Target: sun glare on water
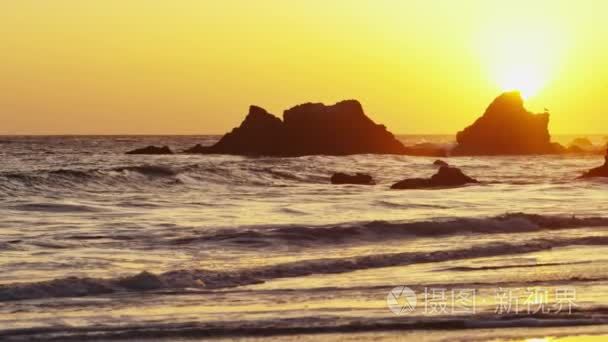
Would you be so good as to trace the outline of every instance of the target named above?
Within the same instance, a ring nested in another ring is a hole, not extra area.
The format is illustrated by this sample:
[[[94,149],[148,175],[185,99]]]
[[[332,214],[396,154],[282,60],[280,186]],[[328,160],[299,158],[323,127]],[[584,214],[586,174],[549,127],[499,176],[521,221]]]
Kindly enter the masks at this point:
[[[524,98],[529,98],[535,95],[553,79],[557,77],[557,68],[563,49],[563,39],[554,31],[550,30],[548,26],[537,26],[529,27],[514,25],[504,27],[498,32],[488,33],[484,36],[482,46],[482,60],[487,66],[490,79],[503,91],[519,90]]]

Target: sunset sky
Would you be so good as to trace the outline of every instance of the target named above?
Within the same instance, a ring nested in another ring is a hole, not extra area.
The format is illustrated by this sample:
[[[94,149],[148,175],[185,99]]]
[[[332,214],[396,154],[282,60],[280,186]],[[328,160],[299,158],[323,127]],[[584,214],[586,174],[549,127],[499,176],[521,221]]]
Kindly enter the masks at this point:
[[[531,111],[551,110],[551,133],[607,133],[608,99],[608,0],[549,1],[309,0],[305,1],[251,0],[113,0],[93,1],[71,0],[20,0],[0,2],[0,134],[180,134],[223,133],[241,122],[250,104],[257,104],[280,116],[287,107],[304,102],[332,102],[352,98],[360,100],[372,118],[396,133],[454,133],[473,121],[501,91],[519,87],[528,98]]]

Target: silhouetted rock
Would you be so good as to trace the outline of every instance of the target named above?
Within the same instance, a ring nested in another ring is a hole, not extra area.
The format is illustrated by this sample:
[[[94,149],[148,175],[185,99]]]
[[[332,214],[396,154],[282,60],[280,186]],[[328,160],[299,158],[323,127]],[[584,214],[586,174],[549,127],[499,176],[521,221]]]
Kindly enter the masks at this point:
[[[289,139],[288,143],[291,154],[300,155],[324,154],[333,155],[363,154],[367,153],[382,154],[398,154],[403,153],[404,147],[391,133],[387,131],[385,126],[376,124],[366,116],[360,103],[355,100],[346,100],[327,107],[321,103],[310,103],[299,105],[285,111],[283,116],[285,126]]]
[[[210,147],[208,146],[203,146],[200,144],[196,144],[196,145],[190,148],[183,151],[183,153],[194,154],[203,154],[210,153]]]
[[[375,183],[371,175],[360,173],[356,173],[355,175],[351,175],[343,173],[334,173],[331,178],[331,184],[351,184],[370,185],[374,185]]]
[[[567,153],[568,149],[559,143],[555,142],[552,142],[551,145],[551,150],[552,150],[554,154],[560,154]]]
[[[405,179],[396,183],[391,186],[391,189],[419,189],[430,188],[434,187],[431,183],[430,179],[426,178],[408,178],[410,179]]]
[[[605,161],[604,165],[590,170],[584,174],[583,174],[582,178],[606,177],[608,177],[608,149],[606,152]]]
[[[593,152],[595,148],[590,140],[586,138],[576,138],[571,142],[566,150],[566,153],[577,154],[579,154]]]
[[[589,139],[585,138],[576,138],[571,142],[569,146],[566,150],[567,153],[578,154],[603,154],[606,148],[608,148],[608,144],[606,145],[594,145]]]
[[[213,153],[239,154],[242,155],[279,155],[284,154],[285,132],[282,121],[259,106],[250,106],[248,114],[240,126],[225,135],[214,145],[209,150]]]
[[[132,150],[125,153],[128,154],[141,154],[158,155],[169,154],[173,154],[173,153],[169,147],[165,146],[161,147],[152,146],[148,146],[143,148]]]
[[[354,100],[347,100],[328,107],[320,103],[310,103],[299,105],[284,111],[284,121],[268,113],[260,107],[252,106],[245,120],[240,126],[222,137],[220,141],[207,149],[202,147],[191,149],[187,151],[203,151],[200,153],[216,153],[250,155],[269,155],[290,156],[313,155],[321,154],[326,155],[342,155],[372,153],[377,154],[403,154],[404,146],[382,125],[376,124],[366,116],[359,102]]]
[[[481,117],[476,120],[473,124],[457,134],[457,145],[452,152],[456,155],[506,155],[529,154],[549,154],[556,153],[555,148],[550,141],[550,136],[548,131],[549,113],[534,114],[526,110],[523,105],[523,100],[519,92],[506,92],[497,97],[489,106]]]
[[[442,160],[438,160],[440,159],[433,161],[433,165],[441,167],[444,166],[449,167],[449,164],[446,162]]]
[[[576,138],[571,142],[569,146],[572,147],[572,146],[576,146],[584,150],[593,148],[593,143],[587,138]]]
[[[585,153],[585,150],[579,146],[577,145],[572,145],[568,147],[565,152],[567,153],[576,154],[580,154]]]
[[[438,171],[438,172],[428,179],[420,178],[416,178],[406,179],[396,183],[391,186],[392,189],[419,189],[428,188],[453,187],[462,186],[471,183],[478,183],[478,181],[466,175],[459,169],[455,167],[443,166]]]
[[[463,185],[469,183],[478,183],[478,181],[466,175],[458,168],[454,167],[441,167],[437,173],[431,177],[431,183],[440,186],[458,186]]]

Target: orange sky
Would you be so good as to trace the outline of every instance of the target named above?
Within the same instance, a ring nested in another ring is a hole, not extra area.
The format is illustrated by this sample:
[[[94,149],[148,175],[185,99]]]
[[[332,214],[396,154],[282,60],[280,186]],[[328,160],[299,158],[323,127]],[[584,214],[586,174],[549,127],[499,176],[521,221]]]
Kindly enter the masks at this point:
[[[0,134],[184,134],[223,133],[241,122],[249,104],[257,104],[280,116],[283,109],[307,101],[332,103],[342,99],[357,98],[375,121],[385,124],[394,133],[453,133],[472,122],[499,92],[517,87],[529,96],[529,108],[541,112],[545,106],[552,111],[552,133],[606,133],[608,106],[608,36],[608,1],[551,1],[331,0],[288,1],[120,0],[89,1],[75,0],[21,0],[0,2]]]

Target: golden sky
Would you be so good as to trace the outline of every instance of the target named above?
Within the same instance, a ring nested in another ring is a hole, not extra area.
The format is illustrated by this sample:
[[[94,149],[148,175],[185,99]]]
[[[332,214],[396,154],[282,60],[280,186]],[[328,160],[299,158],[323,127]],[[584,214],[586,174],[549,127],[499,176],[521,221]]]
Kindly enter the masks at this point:
[[[297,1],[275,0],[112,0],[94,1],[72,0],[7,0],[0,3],[0,134],[180,134],[223,133],[241,122],[250,104],[257,104],[278,115],[292,105],[308,101],[329,103],[351,98],[359,99],[370,116],[396,133],[454,133],[473,121],[501,91],[519,87],[528,98],[530,110],[551,109],[551,133],[607,133],[608,118],[608,1],[596,0],[559,1],[423,0],[317,0]]]

